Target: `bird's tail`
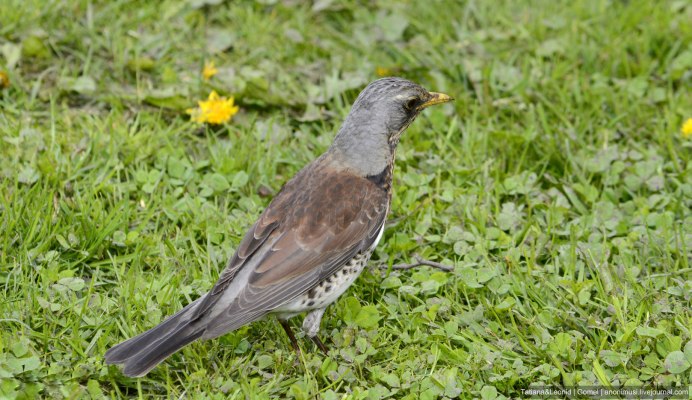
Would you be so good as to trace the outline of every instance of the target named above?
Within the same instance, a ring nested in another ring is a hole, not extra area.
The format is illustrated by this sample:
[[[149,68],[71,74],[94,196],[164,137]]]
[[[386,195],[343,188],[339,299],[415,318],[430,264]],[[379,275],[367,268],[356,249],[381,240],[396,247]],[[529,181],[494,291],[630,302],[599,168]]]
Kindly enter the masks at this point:
[[[196,324],[192,317],[194,309],[201,297],[155,327],[135,337],[114,346],[105,353],[106,364],[123,364],[123,374],[133,377],[139,377],[144,375],[168,357],[186,345],[194,341],[202,336],[205,328],[204,324]]]

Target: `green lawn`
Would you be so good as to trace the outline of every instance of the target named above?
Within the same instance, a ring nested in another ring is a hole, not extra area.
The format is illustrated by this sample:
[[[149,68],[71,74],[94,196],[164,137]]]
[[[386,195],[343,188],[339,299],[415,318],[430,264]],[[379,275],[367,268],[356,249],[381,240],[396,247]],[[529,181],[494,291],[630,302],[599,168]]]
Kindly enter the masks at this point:
[[[416,1],[405,7],[398,1],[238,1],[198,0],[161,2],[4,0],[0,4],[0,68],[10,79],[0,94],[0,398],[186,398],[409,399],[518,397],[529,385],[689,385],[692,380],[692,165],[692,138],[685,138],[680,127],[692,114],[692,4],[688,1]],[[298,362],[279,323],[269,318],[212,341],[191,344],[141,379],[130,379],[102,361],[108,347],[149,328],[207,291],[255,218],[287,179],[326,149],[360,89],[380,75],[398,75],[457,98],[455,103],[426,110],[401,139],[395,171],[395,190],[388,227],[369,267],[354,285],[324,316],[321,335],[332,352],[325,358],[307,338],[299,337],[304,356]],[[213,90],[234,98],[242,110],[227,124],[211,128],[193,123],[185,112]],[[427,266],[404,271],[388,268],[417,256],[455,266],[451,274]],[[212,60],[219,72],[207,82],[201,77],[202,66]]]

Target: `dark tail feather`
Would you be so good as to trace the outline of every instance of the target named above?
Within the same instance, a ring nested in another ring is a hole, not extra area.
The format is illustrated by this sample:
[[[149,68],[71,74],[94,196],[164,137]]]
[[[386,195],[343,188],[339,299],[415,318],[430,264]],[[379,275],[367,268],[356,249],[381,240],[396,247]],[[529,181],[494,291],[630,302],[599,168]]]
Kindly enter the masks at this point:
[[[111,348],[105,353],[106,364],[124,364],[123,371],[125,375],[133,377],[143,376],[165,359],[186,345],[201,337],[204,332],[204,326],[199,326],[191,320],[193,307],[198,303],[198,299],[159,325],[137,336],[119,344]]]

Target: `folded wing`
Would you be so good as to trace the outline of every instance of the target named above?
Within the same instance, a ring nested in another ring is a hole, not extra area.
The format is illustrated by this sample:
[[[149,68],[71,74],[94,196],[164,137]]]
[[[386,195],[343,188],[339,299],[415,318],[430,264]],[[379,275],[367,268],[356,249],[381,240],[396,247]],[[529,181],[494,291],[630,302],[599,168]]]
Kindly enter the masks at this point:
[[[312,174],[300,174],[286,186],[265,211],[251,231],[246,235],[235,258],[247,257],[243,267],[236,267],[232,262],[206,300],[210,303],[207,309],[199,311],[209,315],[204,338],[215,337],[257,319],[306,292],[334,273],[359,252],[369,248],[376,238],[385,221],[388,205],[387,193],[367,179],[342,172],[323,170]],[[247,281],[241,288],[230,284],[233,276],[247,268],[245,274]],[[231,288],[238,289],[235,293],[224,293]]]

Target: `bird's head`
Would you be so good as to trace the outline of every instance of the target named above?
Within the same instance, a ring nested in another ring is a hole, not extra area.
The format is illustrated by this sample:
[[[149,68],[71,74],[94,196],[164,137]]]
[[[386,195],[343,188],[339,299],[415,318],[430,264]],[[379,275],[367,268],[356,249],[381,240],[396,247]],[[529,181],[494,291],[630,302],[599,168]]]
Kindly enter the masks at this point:
[[[377,80],[368,85],[360,94],[356,100],[348,117],[355,122],[364,123],[368,121],[380,122],[387,130],[373,133],[385,134],[389,137],[395,137],[401,134],[419,114],[422,110],[432,105],[450,101],[454,99],[445,94],[428,91],[416,83],[400,78],[391,77]]]
[[[332,148],[343,153],[358,163],[363,162],[374,165],[371,169],[377,169],[393,155],[402,133],[410,125],[423,109],[433,105],[453,101],[452,97],[442,93],[431,92],[417,84],[402,78],[389,77],[380,79],[371,83],[359,94],[335,139]]]

